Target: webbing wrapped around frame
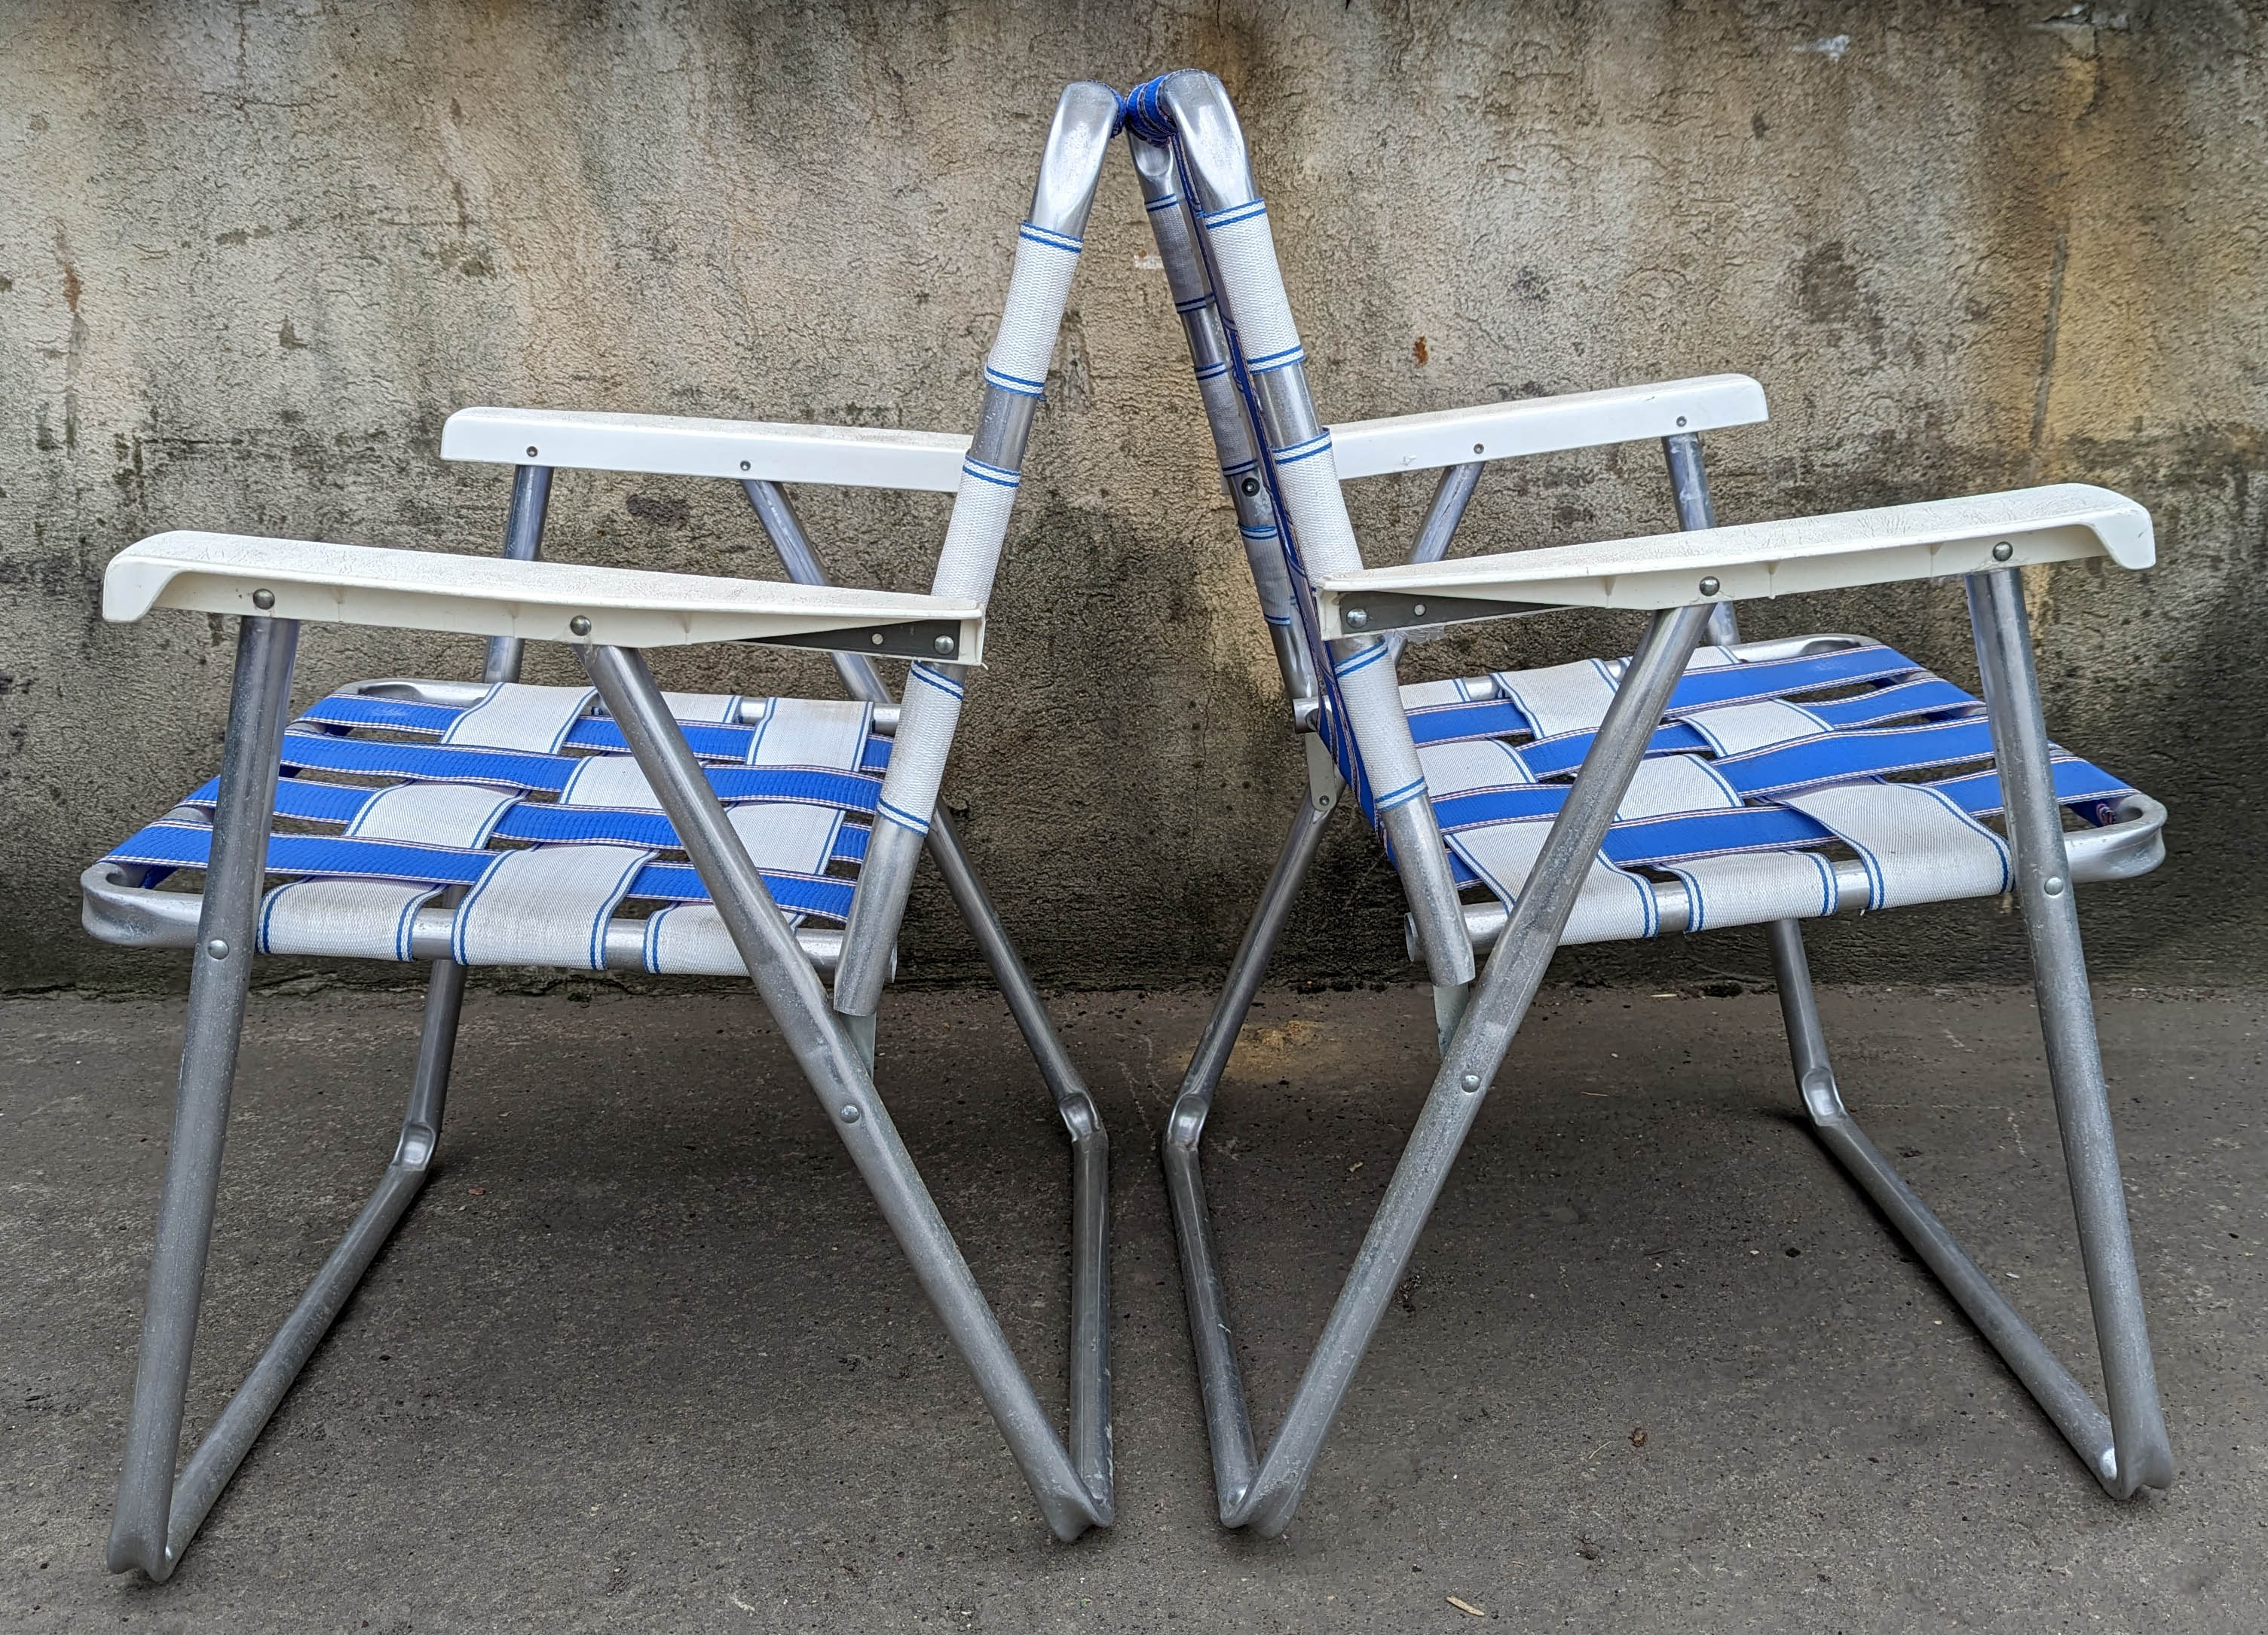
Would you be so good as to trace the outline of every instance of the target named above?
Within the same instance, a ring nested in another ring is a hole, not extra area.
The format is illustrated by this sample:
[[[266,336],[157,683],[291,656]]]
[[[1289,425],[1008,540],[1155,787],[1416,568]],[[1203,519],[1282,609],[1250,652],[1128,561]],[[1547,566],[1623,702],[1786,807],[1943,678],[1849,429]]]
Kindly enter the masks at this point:
[[[1447,986],[1470,980],[1473,957],[1456,913],[1455,888],[1425,797],[1425,779],[1400,700],[1390,647],[1373,637],[1324,644],[1314,613],[1314,580],[1364,565],[1341,490],[1329,433],[1316,422],[1303,370],[1304,355],[1278,264],[1265,206],[1252,185],[1241,134],[1217,79],[1193,71],[1150,82],[1128,99],[1128,120],[1136,141],[1172,157],[1169,171],[1136,151],[1148,206],[1203,387],[1213,362],[1204,355],[1204,326],[1188,314],[1209,295],[1216,304],[1227,367],[1260,454],[1254,474],[1270,492],[1271,514],[1264,519],[1241,504],[1239,522],[1248,550],[1272,527],[1290,578],[1291,612],[1315,668],[1322,708],[1318,728],[1362,806],[1387,832],[1434,982]],[[1219,422],[1214,391],[1204,395],[1226,472],[1237,439]],[[1193,266],[1174,222],[1177,210],[1195,218]]]

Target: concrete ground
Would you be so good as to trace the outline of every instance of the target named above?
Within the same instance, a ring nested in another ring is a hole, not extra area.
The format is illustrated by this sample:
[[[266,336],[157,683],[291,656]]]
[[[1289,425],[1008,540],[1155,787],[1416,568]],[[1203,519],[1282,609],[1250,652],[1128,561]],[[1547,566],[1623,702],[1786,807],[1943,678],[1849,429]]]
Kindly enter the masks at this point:
[[[34,998],[0,1006],[0,1627],[13,1630],[1462,1630],[1483,1617],[1515,1628],[1888,1631],[1965,1624],[2015,1630],[2257,1631],[2268,1626],[2268,1331],[2261,1061],[2268,995],[2103,993],[2103,1029],[2179,1483],[2132,1506],[2109,1502],[1957,1314],[1793,1121],[1771,997],[1727,982],[1709,992],[1552,991],[1480,1122],[1287,1538],[1259,1543],[1218,1530],[1152,1138],[1204,1005],[1195,996],[1070,995],[1056,1009],[1116,1136],[1118,1527],[1069,1548],[1050,1540],[873,1209],[752,1000],[477,997],[468,1011],[443,1167],[168,1586],[101,1568],[182,1010],[177,1003]],[[1429,1018],[1420,992],[1271,992],[1255,1016],[1213,1125],[1215,1197],[1253,1398],[1272,1424],[1395,1155],[1426,1075]],[[2022,993],[1867,990],[1825,996],[1849,1094],[1876,1138],[2092,1381],[2056,1134]],[[413,1042],[412,1001],[320,997],[254,1000],[190,1410],[200,1430],[360,1200],[387,1152]],[[940,1203],[1046,1397],[1060,1400],[1067,1174],[1049,1107],[996,1000],[974,994],[901,996],[887,1017],[880,1079]]]

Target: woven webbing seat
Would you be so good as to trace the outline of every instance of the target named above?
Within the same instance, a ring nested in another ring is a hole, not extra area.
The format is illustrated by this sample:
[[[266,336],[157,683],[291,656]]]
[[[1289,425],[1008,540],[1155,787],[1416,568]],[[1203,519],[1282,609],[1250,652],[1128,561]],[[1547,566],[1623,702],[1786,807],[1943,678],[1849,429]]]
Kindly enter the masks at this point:
[[[655,975],[743,975],[743,965],[674,829],[593,689],[387,680],[340,691],[301,714],[284,734],[266,872],[282,881],[263,898],[258,946],[265,954],[409,961],[446,954],[461,964],[638,968]],[[671,711],[775,900],[817,966],[830,968],[848,917],[889,758],[896,709],[868,703],[664,693]],[[98,873],[139,870],[142,891],[183,883],[210,860],[217,777],[102,858]]]
[[[2001,895],[2013,881],[1990,725],[1983,702],[1886,645],[1851,636],[1697,648],[1621,802],[1560,941],[1567,944],[1616,940]],[[1509,911],[1591,746],[1628,659],[1405,685],[1400,689],[1430,799],[1475,941],[1491,942],[1506,916],[1470,900],[1481,887]],[[2162,809],[2116,776],[2057,748],[2051,765],[2078,868],[2091,878],[2148,868],[2161,853]],[[1377,803],[1358,790],[1375,826]]]

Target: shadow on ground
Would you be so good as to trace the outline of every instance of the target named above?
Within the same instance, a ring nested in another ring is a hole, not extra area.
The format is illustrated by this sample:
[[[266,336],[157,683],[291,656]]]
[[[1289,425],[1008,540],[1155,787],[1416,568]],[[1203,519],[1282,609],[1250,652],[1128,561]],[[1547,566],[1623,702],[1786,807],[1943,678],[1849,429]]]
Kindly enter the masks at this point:
[[[2104,995],[2104,1037],[2180,1479],[2170,1493],[2115,1506],[1793,1120],[1772,998],[1719,996],[1595,991],[1548,992],[1483,1117],[1287,1538],[1257,1543],[1219,1532],[1152,1141],[1204,1003],[1194,996],[1072,995],[1056,1007],[1116,1138],[1118,1528],[1068,1548],[1053,1543],[843,1153],[752,1000],[477,998],[468,1005],[440,1172],[167,1587],[105,1574],[100,1561],[167,1123],[179,1004],[50,998],[0,1005],[1,1287],[0,1628],[199,1630],[1457,1630],[1477,1625],[1450,1595],[1514,1628],[1879,1631],[1940,1625],[2250,1631],[2268,1625],[2268,1467],[2257,1431],[2268,1388],[2268,1187],[2257,1099],[2268,995]],[[1215,1116],[1211,1176],[1252,1397],[1271,1424],[1391,1167],[1428,1072],[1430,1013],[1422,991],[1271,992],[1256,1013]],[[1824,996],[1848,1094],[1878,1140],[2094,1383],[2056,1135],[2026,995],[1873,989]],[[374,1180],[389,1148],[415,1042],[409,1000],[269,998],[254,1003],[190,1408],[200,1432]],[[990,996],[919,994],[887,1011],[880,1077],[918,1160],[1046,1398],[1061,1400],[1068,1168],[1041,1086]]]

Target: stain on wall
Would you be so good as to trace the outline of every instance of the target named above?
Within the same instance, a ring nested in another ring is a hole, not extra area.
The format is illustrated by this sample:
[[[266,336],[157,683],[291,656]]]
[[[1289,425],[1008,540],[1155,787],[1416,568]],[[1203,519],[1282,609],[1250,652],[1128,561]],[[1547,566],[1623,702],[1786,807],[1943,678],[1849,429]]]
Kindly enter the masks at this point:
[[[458,406],[503,403],[966,429],[1039,142],[1063,81],[1208,67],[1240,98],[1327,418],[1347,419],[1731,369],[1764,382],[1774,419],[1712,440],[1719,513],[1732,521],[2074,478],[2119,487],[2154,510],[2163,565],[2145,576],[2061,567],[2031,582],[2053,730],[2170,804],[2172,859],[2148,881],[2088,894],[2089,946],[2111,979],[2211,983],[2261,976],[2264,737],[2247,703],[2268,665],[2263,500],[2268,18],[2242,5],[1263,4],[37,4],[0,11],[0,983],[172,985],[180,961],[104,949],[77,928],[76,873],[217,763],[232,634],[179,614],[110,628],[96,614],[102,564],[136,537],[176,526],[481,551],[500,541],[508,477],[438,460],[441,422]],[[1233,947],[1302,779],[1130,174],[1107,173],[997,595],[991,667],[976,687],[950,789],[970,845],[1043,981],[1173,982],[1216,975]],[[562,557],[717,572],[777,571],[736,492],[720,484],[576,475],[559,482],[548,549]],[[1491,468],[1460,546],[1502,549],[1660,529],[1671,518],[1656,450],[1639,446]],[[1347,825],[1328,847],[1278,969],[1323,982],[1402,976],[1398,893],[1375,848]],[[1989,902],[1820,929],[1822,974],[1911,980],[2014,974],[2014,918]],[[808,490],[806,519],[842,578],[918,589],[944,523],[941,500]],[[1861,630],[1973,681],[1957,588],[1913,586],[1750,608],[1752,633]],[[1476,628],[1411,652],[1404,678],[1555,661],[1633,639],[1631,619],[1577,615]],[[331,628],[307,633],[297,696],[377,674],[474,672],[471,644]],[[666,685],[831,693],[822,659],[733,650],[666,655]],[[1562,976],[1764,970],[1760,937],[1740,932],[1650,949],[1571,953]],[[907,921],[907,977],[959,981],[980,968],[933,879]],[[1361,487],[1353,507],[1373,563],[1407,549],[1429,485],[1399,477]],[[530,680],[568,680],[562,653],[537,652]]]

